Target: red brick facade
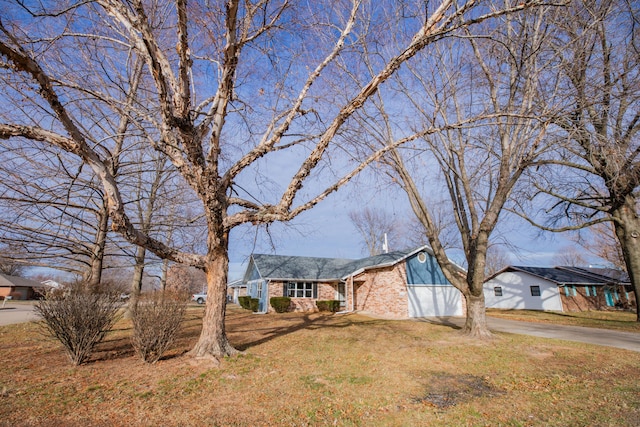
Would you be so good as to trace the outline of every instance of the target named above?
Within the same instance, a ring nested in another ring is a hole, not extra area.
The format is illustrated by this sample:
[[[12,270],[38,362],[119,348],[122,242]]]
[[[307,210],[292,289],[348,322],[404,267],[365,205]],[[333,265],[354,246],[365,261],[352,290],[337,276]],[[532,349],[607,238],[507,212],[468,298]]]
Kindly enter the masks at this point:
[[[354,278],[355,296],[355,309],[357,310],[387,317],[400,318],[408,318],[408,302],[406,278],[405,263],[399,263],[392,267],[367,271],[359,275]],[[350,297],[350,288],[347,293]]]
[[[562,302],[563,311],[570,312],[575,312],[595,310],[605,310],[616,308],[607,305],[603,287],[598,285],[596,288],[596,296],[592,295],[594,286],[589,286],[589,295],[587,295],[587,289],[583,286],[576,286],[568,288],[568,296],[563,286],[558,288]],[[625,292],[624,286],[618,286],[615,290],[620,299],[614,301],[615,307],[623,308],[635,307],[635,297],[633,292]],[[611,293],[614,294],[614,289],[611,289]]]
[[[352,303],[352,296],[351,279],[347,279],[346,287],[346,310],[353,309],[386,317],[399,318],[408,318],[408,308],[405,263],[399,263],[392,267],[369,270],[354,277],[355,298]],[[316,300],[332,300],[337,299],[337,289],[338,283],[317,283],[317,299],[311,298],[293,298],[289,311],[302,312],[317,311]],[[269,282],[269,298],[283,296],[284,282]],[[268,310],[272,312],[273,308],[269,306]]]
[[[317,283],[317,294],[318,298],[292,298],[291,304],[289,310],[293,312],[311,312],[318,311],[316,304],[316,300],[332,300],[336,299],[337,283]],[[274,281],[269,283],[269,293],[268,298],[275,297],[282,297],[284,293],[284,283],[282,282]],[[273,312],[274,310],[269,303],[268,311]]]

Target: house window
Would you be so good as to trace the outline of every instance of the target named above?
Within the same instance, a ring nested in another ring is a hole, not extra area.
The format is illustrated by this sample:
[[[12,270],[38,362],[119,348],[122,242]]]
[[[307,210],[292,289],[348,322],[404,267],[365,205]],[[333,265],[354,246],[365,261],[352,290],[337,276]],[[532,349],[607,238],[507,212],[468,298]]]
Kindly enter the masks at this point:
[[[494,295],[497,296],[503,296],[502,289],[502,287],[501,286],[498,286],[494,287]]]
[[[531,297],[532,296],[539,296],[541,295],[540,290],[540,286],[530,286]]]
[[[592,286],[592,296],[597,296],[596,290],[596,286]]]
[[[420,263],[425,263],[427,259],[427,255],[423,252],[419,252],[421,253],[418,253],[417,258]]]
[[[308,282],[289,282],[287,288],[287,296],[293,298],[313,298],[313,284]]]
[[[585,286],[585,296],[589,297],[590,295],[590,288],[589,286]]]

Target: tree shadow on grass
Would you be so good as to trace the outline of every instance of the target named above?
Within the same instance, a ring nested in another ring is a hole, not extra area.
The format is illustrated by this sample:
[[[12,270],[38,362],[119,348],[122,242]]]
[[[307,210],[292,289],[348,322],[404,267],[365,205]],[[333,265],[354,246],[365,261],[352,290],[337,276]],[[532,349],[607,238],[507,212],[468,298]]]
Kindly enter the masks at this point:
[[[249,312],[230,316],[227,325],[227,333],[232,344],[236,349],[243,351],[296,332],[302,330],[309,330],[330,328],[341,329],[357,324],[380,323],[384,321],[374,319],[356,322],[346,317],[337,318],[335,314],[323,313],[310,313],[256,314]]]
[[[346,316],[337,316],[333,314],[321,312],[308,313],[258,314],[240,308],[232,307],[227,310],[226,323],[226,333],[232,345],[240,351],[245,351],[251,348],[305,329],[309,330],[331,328],[343,329],[353,325],[372,325],[387,322],[379,319],[362,319],[354,320]],[[120,327],[116,336],[109,336],[96,346],[93,356],[88,363],[129,358],[136,356],[131,340],[132,328]],[[169,360],[184,356],[195,344],[202,330],[202,313],[188,313],[173,343],[165,354],[158,360]]]
[[[123,337],[103,341],[97,345],[88,363],[93,363],[95,362],[112,360],[129,358],[135,356],[135,352],[131,343],[130,337]]]
[[[98,344],[94,349],[92,357],[87,363],[93,363],[103,361],[125,359],[133,357],[138,357],[135,352],[132,341],[133,332],[133,327],[122,325],[112,329],[105,339]],[[183,356],[195,342],[201,331],[202,319],[202,313],[196,313],[188,312],[182,322],[182,325],[173,341],[173,343],[159,361],[172,359]]]
[[[446,326],[456,330],[461,330],[464,324],[465,320],[464,318],[440,317],[426,317],[422,318],[418,318],[412,319],[416,321],[427,323],[431,324],[436,325]]]

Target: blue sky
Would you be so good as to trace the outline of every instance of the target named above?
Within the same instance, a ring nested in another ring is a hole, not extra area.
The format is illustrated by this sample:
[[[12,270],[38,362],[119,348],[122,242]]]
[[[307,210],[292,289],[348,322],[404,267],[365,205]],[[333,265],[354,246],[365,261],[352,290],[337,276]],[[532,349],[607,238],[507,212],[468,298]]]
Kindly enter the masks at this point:
[[[321,257],[358,258],[366,255],[363,251],[363,241],[349,218],[349,212],[365,204],[372,205],[392,213],[400,220],[411,215],[406,198],[400,189],[387,188],[385,196],[379,193],[361,194],[355,185],[349,185],[324,201],[311,210],[302,214],[288,224],[274,224],[270,226],[273,246],[263,231],[259,232],[254,246],[255,228],[245,233],[234,230],[231,235],[229,279],[233,280],[241,277],[246,267],[246,262],[251,252]],[[581,248],[570,240],[566,234],[550,233],[543,233],[523,220],[504,217],[505,230],[502,235],[508,242],[519,249],[513,253],[506,248],[512,265],[545,266],[561,265],[557,257],[569,247],[573,247],[589,260],[590,265],[603,265],[603,261],[588,254]],[[463,264],[457,257],[454,252],[451,257],[458,263]],[[395,242],[390,242],[392,248]]]

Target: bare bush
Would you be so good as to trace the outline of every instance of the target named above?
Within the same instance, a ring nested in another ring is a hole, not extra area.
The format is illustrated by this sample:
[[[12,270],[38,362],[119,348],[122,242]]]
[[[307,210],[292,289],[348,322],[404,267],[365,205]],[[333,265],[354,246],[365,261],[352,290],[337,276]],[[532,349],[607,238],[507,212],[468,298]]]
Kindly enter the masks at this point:
[[[44,299],[37,302],[34,307],[36,312],[44,321],[41,325],[44,334],[55,338],[62,343],[72,364],[79,365],[88,359],[96,345],[103,340],[106,334],[118,319],[119,301],[117,294],[93,289],[77,283],[62,290],[55,290],[48,293]]]
[[[163,291],[148,295],[140,299],[132,311],[133,332],[132,343],[137,354],[147,363],[156,363],[173,342],[184,318],[187,304],[186,294]]]

